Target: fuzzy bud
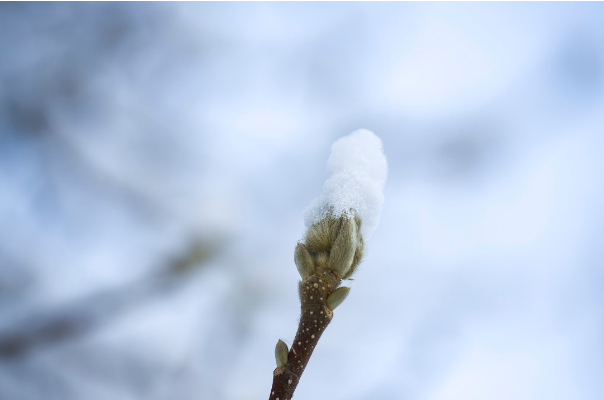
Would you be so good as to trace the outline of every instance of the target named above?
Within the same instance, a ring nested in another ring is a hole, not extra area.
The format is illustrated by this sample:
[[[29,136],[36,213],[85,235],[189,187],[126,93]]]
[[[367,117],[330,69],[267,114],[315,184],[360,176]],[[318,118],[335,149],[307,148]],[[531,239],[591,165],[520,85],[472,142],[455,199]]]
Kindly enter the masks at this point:
[[[302,278],[306,278],[315,273],[315,266],[311,255],[305,245],[299,242],[295,249],[294,260],[296,265],[299,273]]]
[[[353,219],[355,220],[357,236],[356,237],[357,240],[355,250],[354,256],[351,265],[346,274],[342,276],[342,280],[348,278],[356,271],[356,269],[362,260],[364,254],[364,242],[363,237],[361,233],[361,219],[357,216]]]
[[[288,361],[288,350],[289,352],[287,345],[281,340],[279,340],[275,348],[275,353],[276,363],[278,368],[282,367],[286,365]]]
[[[343,278],[351,267],[356,249],[357,239],[356,225],[354,219],[350,218],[344,218],[342,222],[341,228],[332,246],[328,266],[329,269],[341,278]]]
[[[306,250],[314,260],[312,275],[317,267],[329,269],[341,279],[346,279],[352,275],[361,261],[363,256],[364,242],[361,233],[361,220],[353,209],[347,214],[335,219],[331,214],[308,228],[304,242]],[[297,248],[295,257],[300,273],[304,279],[307,269],[301,269],[298,260],[307,256]]]
[[[339,306],[345,299],[348,296],[350,289],[349,287],[340,287],[332,292],[328,297],[327,300],[327,304],[330,309],[333,310]]]

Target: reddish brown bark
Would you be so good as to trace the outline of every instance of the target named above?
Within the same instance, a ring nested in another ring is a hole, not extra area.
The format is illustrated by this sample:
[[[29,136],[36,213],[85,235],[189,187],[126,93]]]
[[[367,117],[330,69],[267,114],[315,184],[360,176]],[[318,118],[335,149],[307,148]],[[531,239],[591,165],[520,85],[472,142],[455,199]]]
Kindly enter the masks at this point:
[[[287,364],[274,370],[273,383],[269,400],[290,400],[317,344],[323,332],[333,317],[333,312],[327,305],[327,297],[340,285],[341,279],[327,269],[317,268],[316,273],[299,283],[299,291],[301,303],[301,316],[296,336],[289,351]]]

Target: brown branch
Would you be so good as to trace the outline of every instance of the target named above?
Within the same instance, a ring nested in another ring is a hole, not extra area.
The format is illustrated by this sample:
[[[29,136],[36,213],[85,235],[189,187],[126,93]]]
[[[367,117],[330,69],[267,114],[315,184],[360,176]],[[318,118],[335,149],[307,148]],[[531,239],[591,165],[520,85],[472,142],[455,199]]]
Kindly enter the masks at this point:
[[[219,250],[222,244],[205,239],[197,239],[186,249],[185,253],[171,260],[149,276],[113,289],[93,294],[57,309],[43,310],[16,320],[6,328],[0,330],[0,359],[18,357],[39,347],[52,345],[74,339],[105,325],[111,320],[184,282],[190,274],[200,267]]]
[[[296,337],[288,353],[287,364],[274,370],[273,383],[269,400],[290,400],[317,344],[322,334],[333,317],[333,311],[327,304],[327,297],[341,284],[341,279],[328,269],[317,268],[315,273],[299,282],[299,291],[301,303],[301,315]]]

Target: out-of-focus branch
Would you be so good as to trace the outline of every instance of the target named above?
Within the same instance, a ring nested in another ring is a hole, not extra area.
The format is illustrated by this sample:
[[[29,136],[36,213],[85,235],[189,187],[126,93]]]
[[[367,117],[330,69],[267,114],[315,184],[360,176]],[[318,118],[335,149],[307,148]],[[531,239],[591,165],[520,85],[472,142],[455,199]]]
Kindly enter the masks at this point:
[[[110,322],[113,318],[122,315],[128,311],[177,285],[209,260],[220,249],[220,244],[204,240],[197,240],[187,249],[183,255],[176,257],[151,275],[124,286],[92,295],[86,298],[75,301],[63,307],[39,312],[16,321],[7,329],[0,331],[0,358],[8,358],[20,356],[39,347],[52,345],[76,338]]]

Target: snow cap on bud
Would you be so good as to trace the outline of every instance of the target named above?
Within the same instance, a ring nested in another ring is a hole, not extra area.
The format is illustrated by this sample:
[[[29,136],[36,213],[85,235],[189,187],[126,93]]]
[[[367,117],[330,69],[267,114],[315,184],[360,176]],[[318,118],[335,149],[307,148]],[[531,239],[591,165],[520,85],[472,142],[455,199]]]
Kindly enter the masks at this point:
[[[379,223],[384,197],[383,191],[387,176],[387,162],[382,147],[382,141],[373,133],[363,128],[339,139],[333,143],[331,153],[327,163],[331,175],[324,184],[322,195],[314,199],[304,212],[305,223],[307,227],[317,223],[330,215],[337,219],[343,216],[352,217],[351,210],[363,220],[362,235],[368,239]]]
[[[287,345],[281,340],[279,340],[275,348],[275,354],[277,366],[278,368],[282,367],[286,365],[288,361],[288,350],[289,352]]]
[[[324,184],[322,195],[314,199],[304,212],[304,219],[307,230],[304,242],[313,259],[315,268],[327,268],[343,280],[352,275],[363,257],[364,237],[368,238],[378,225],[384,198],[383,191],[387,176],[387,163],[380,138],[368,130],[360,129],[334,142],[328,164],[331,175]]]
[[[305,245],[301,243],[298,243],[295,250],[294,259],[296,265],[299,273],[302,278],[306,278],[315,273],[315,266],[311,255]]]
[[[348,295],[349,294],[350,288],[346,287],[340,287],[332,292],[328,297],[327,300],[327,304],[330,309],[335,310],[345,299]]]

